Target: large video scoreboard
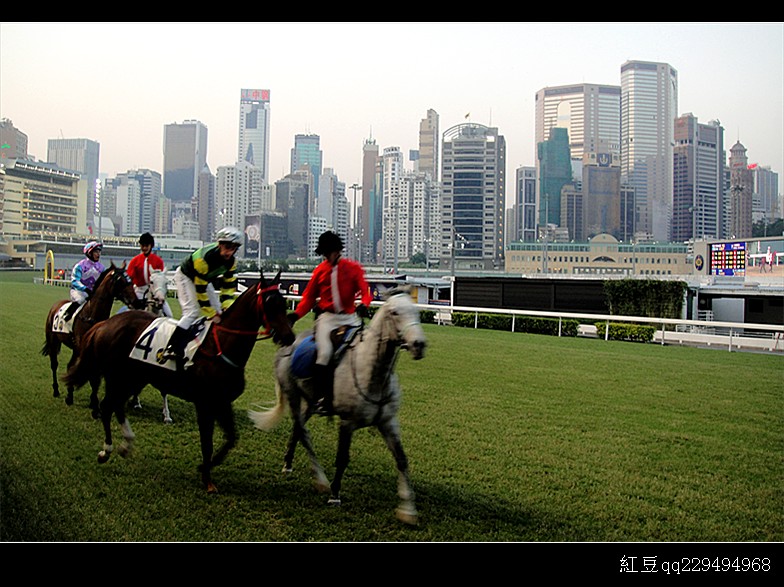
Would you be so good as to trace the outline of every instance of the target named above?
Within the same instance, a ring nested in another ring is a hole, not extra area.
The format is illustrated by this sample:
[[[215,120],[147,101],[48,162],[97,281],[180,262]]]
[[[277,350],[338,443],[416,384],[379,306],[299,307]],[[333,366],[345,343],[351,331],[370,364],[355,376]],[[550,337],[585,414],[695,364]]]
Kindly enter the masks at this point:
[[[710,273],[713,275],[736,276],[744,276],[746,268],[746,241],[738,241],[736,242],[720,242],[711,244],[710,259]]]

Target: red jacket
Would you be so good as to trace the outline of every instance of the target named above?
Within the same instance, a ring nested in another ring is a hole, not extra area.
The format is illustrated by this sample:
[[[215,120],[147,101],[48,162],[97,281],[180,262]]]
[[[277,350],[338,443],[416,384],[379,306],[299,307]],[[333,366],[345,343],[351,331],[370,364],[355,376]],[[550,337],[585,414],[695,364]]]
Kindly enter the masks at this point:
[[[342,312],[348,314],[355,312],[355,299],[359,294],[361,303],[369,307],[373,298],[369,286],[365,280],[363,268],[358,262],[340,257],[337,264],[337,277],[340,302]],[[321,310],[335,312],[331,283],[333,266],[325,259],[315,269],[305,289],[301,300],[295,310],[300,319],[317,304]]]
[[[150,278],[149,271],[156,270],[165,270],[165,266],[163,260],[157,255],[151,252],[148,258],[148,275],[144,274],[145,256],[141,253],[131,259],[127,267],[126,271],[130,277],[134,285],[138,287],[144,286],[149,284]]]

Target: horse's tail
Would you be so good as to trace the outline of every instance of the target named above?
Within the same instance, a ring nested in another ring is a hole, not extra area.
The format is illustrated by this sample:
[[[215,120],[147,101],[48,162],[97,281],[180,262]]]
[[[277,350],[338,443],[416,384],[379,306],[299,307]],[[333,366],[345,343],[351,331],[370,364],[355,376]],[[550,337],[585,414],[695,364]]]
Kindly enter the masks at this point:
[[[256,427],[265,431],[269,431],[275,428],[281,421],[285,413],[287,407],[284,395],[281,390],[280,383],[276,381],[276,405],[270,408],[264,408],[263,411],[257,411],[249,410],[248,415]]]
[[[96,344],[94,340],[99,329],[97,328],[91,328],[82,339],[77,360],[68,370],[66,374],[61,379],[66,385],[73,386],[76,390],[86,384],[94,373],[89,366],[99,364],[95,356],[95,352]]]

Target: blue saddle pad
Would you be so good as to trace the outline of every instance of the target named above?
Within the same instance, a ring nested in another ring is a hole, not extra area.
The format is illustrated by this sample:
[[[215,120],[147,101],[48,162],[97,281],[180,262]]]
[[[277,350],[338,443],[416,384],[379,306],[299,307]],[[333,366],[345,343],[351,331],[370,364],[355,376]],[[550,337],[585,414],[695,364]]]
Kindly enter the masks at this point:
[[[317,352],[314,335],[311,335],[304,339],[295,349],[291,361],[291,371],[296,377],[305,378],[312,376],[312,371],[315,361]]]

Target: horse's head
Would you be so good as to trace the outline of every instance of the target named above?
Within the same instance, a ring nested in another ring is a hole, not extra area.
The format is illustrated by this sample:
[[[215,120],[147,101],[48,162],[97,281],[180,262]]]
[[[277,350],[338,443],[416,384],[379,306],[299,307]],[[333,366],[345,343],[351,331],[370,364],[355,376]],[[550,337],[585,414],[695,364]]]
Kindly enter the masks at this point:
[[[426,345],[426,341],[419,317],[419,309],[415,306],[410,294],[410,286],[390,288],[384,295],[386,301],[374,317],[374,322],[378,320],[382,321],[383,336],[389,340],[398,342],[402,348],[407,349],[415,360],[423,358]]]
[[[136,304],[137,300],[131,279],[125,270],[125,263],[120,267],[115,266],[113,262],[101,275],[96,282],[93,296],[106,295],[119,300],[130,307],[132,307]]]
[[[230,328],[245,330],[251,324],[256,328],[264,325],[275,342],[288,346],[294,342],[295,336],[290,324],[286,318],[287,310],[286,301],[279,288],[280,278],[280,271],[274,279],[269,283],[261,272],[259,282],[253,286],[245,289],[223,313],[220,323]]]
[[[281,271],[280,270],[272,281],[268,282],[261,271],[257,289],[258,302],[263,312],[265,322],[272,335],[274,342],[286,346],[292,345],[296,337],[287,318],[287,303],[279,287]]]

